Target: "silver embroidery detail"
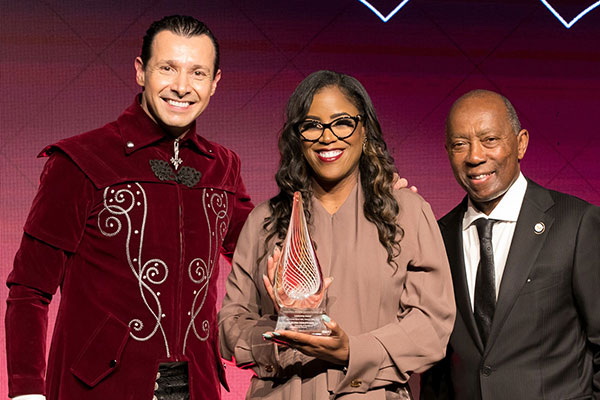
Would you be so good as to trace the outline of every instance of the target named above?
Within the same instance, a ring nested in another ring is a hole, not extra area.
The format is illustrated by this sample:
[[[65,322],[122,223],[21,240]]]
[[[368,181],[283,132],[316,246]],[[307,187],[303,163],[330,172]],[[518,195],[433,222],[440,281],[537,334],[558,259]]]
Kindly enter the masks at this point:
[[[152,338],[159,329],[165,342],[166,357],[170,357],[170,352],[166,335],[161,322],[162,316],[162,306],[158,298],[158,294],[149,284],[160,285],[166,281],[168,274],[168,268],[165,262],[159,259],[150,259],[142,264],[142,253],[144,241],[145,226],[148,208],[146,194],[140,183],[134,183],[138,190],[131,190],[131,185],[127,185],[127,188],[116,189],[108,187],[104,190],[104,209],[98,214],[98,223],[99,229],[104,236],[113,237],[120,233],[124,224],[127,230],[125,248],[127,262],[138,283],[141,297],[148,310],[154,318],[155,322],[149,333],[141,333],[144,329],[144,324],[140,318],[133,318],[128,324],[131,329],[130,336],[137,341],[146,341]],[[143,208],[141,221],[137,218],[138,212],[130,214],[135,205]],[[132,242],[132,232],[135,232],[135,237]]]
[[[219,260],[219,248],[227,231],[229,223],[228,206],[228,198],[226,192],[220,192],[216,193],[210,188],[210,193],[204,188],[202,196],[202,202],[209,232],[209,247],[208,262],[201,258],[196,258],[191,261],[188,267],[188,274],[191,281],[195,284],[200,285],[194,292],[194,299],[192,303],[190,313],[191,319],[186,331],[183,346],[183,352],[185,353],[188,337],[191,330],[197,338],[202,341],[206,341],[210,335],[210,325],[208,320],[202,320],[201,327],[202,332],[200,332],[196,325],[196,318],[202,309],[204,305],[208,292],[208,287],[213,271]],[[215,237],[216,230],[218,237]]]

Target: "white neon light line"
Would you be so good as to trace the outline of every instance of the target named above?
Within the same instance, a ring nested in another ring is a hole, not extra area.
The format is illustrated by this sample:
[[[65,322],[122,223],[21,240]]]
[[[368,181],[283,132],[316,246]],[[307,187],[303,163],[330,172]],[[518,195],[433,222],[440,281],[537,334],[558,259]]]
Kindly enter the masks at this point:
[[[569,29],[576,23],[584,16],[600,5],[600,1],[595,2],[589,6],[570,21],[568,22],[563,18],[561,14],[557,12],[551,4],[546,0],[540,0],[543,5],[568,29]],[[396,8],[390,12],[386,17],[375,7],[366,0],[358,0],[368,8],[385,23],[391,19],[395,14],[407,4],[411,0],[404,0],[396,6]]]
[[[568,22],[549,4],[547,0],[540,0],[552,13],[567,29],[571,28],[576,22],[584,16],[595,8],[600,6],[600,1],[595,2],[580,13],[574,18],[569,22]]]
[[[393,10],[386,16],[385,16],[376,8],[372,5],[366,0],[358,0],[367,7],[375,14],[385,23],[386,22],[390,19],[403,7],[411,0],[404,0]]]

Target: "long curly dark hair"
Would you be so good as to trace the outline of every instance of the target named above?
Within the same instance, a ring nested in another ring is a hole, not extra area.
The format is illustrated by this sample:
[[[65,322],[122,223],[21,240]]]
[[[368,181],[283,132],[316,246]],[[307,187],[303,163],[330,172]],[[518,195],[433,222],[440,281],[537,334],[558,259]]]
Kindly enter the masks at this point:
[[[271,215],[265,219],[263,228],[268,232],[265,245],[274,237],[281,241],[285,239],[291,213],[293,194],[296,190],[302,193],[307,221],[311,222],[312,170],[302,153],[302,142],[295,129],[296,124],[305,119],[313,100],[314,95],[325,87],[337,87],[359,111],[366,134],[366,141],[359,162],[360,180],[364,195],[364,216],[377,227],[380,242],[386,249],[388,263],[395,265],[394,259],[400,252],[400,241],[404,232],[396,221],[399,210],[399,206],[392,193],[393,177],[395,170],[393,159],[388,152],[372,102],[365,89],[359,81],[349,75],[323,70],[312,73],[299,84],[288,101],[286,112],[287,119],[283,127],[278,144],[281,158],[279,168],[275,176],[280,192],[269,200]]]

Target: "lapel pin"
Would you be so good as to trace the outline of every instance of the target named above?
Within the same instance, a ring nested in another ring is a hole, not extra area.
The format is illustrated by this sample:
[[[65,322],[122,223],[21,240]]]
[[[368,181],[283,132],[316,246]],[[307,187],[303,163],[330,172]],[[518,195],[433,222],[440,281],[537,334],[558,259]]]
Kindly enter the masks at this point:
[[[539,222],[535,224],[534,228],[535,234],[539,235],[543,233],[545,230],[545,225],[543,222]]]

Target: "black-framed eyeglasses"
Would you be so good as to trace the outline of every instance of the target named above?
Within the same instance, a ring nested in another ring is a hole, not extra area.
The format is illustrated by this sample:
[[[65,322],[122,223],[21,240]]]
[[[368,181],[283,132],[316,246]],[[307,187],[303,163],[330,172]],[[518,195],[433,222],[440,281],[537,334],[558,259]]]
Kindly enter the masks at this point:
[[[325,129],[329,129],[340,141],[351,136],[355,131],[362,118],[361,114],[356,116],[343,116],[335,119],[329,123],[325,123],[314,120],[305,120],[295,124],[295,131],[301,136],[302,140],[310,142],[318,142],[324,134]]]

